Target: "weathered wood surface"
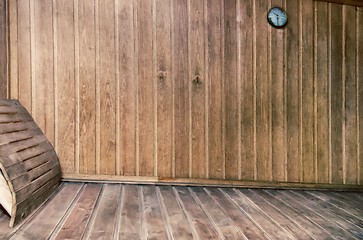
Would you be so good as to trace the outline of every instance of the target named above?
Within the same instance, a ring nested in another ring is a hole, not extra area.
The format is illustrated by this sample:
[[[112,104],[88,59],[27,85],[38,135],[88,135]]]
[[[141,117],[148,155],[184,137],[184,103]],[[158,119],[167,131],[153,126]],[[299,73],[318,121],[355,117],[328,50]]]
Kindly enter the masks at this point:
[[[28,108],[57,150],[63,172],[75,177],[102,175],[111,179],[115,176],[150,177],[160,181],[168,178],[247,181],[359,185],[363,183],[362,137],[363,121],[362,65],[363,61],[362,41],[363,37],[362,7],[309,0],[224,0],[213,2],[206,0],[134,0],[112,1],[80,0],[76,1],[47,0],[43,1],[9,1],[10,97],[18,99]],[[274,5],[285,9],[289,17],[287,26],[282,29],[273,29],[266,20],[267,11]],[[329,0],[329,2],[356,4],[361,0]]]
[[[6,200],[7,204],[3,203],[8,212],[11,216],[10,226],[13,226],[32,212],[36,208],[45,201],[58,186],[60,177],[60,168],[58,158],[51,144],[44,135],[25,108],[17,101],[12,100],[0,100],[0,169],[6,181],[5,185],[1,186],[7,188],[7,193],[11,191],[11,199]],[[6,192],[0,192],[4,197]],[[10,200],[11,206],[8,206]]]
[[[0,98],[7,98],[8,96],[8,88],[9,90],[8,81],[8,73],[7,64],[8,60],[7,51],[7,25],[6,4],[6,0],[0,0],[0,53],[1,51],[0,58]]]
[[[144,185],[108,184],[74,183],[64,182],[46,203],[39,208],[32,216],[16,228],[8,228],[7,224],[9,217],[0,210],[0,239],[22,240],[33,239],[187,239],[340,239],[362,239],[363,225],[363,208],[359,204],[363,197],[362,192],[331,192],[309,191],[265,190],[237,189],[233,188],[183,187]]]

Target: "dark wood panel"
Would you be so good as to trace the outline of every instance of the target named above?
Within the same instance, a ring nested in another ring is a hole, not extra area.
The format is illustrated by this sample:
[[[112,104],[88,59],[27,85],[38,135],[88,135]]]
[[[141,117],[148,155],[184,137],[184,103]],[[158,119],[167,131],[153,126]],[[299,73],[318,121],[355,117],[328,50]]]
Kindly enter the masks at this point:
[[[343,30],[342,21],[342,6],[338,5],[331,5],[330,12],[331,16],[330,30],[331,28],[330,38],[331,44],[330,49],[331,75],[331,116],[330,114],[331,122],[331,146],[334,151],[332,155],[332,183],[343,183],[343,127],[342,129],[343,116],[342,112],[343,106],[343,80],[342,65],[343,61],[342,58],[343,54],[342,49],[342,28]]]
[[[316,86],[315,95],[317,96],[316,103],[317,107],[316,112],[317,116],[316,129],[316,143],[317,151],[316,155],[317,167],[316,171],[317,173],[317,181],[328,183],[330,180],[330,157],[331,159],[330,150],[330,120],[329,116],[330,112],[330,97],[331,77],[329,61],[330,45],[331,45],[329,35],[331,30],[329,25],[330,21],[329,16],[329,7],[327,3],[321,2],[315,2],[316,15],[315,13],[316,20],[315,27],[316,33],[321,33],[316,36],[315,49],[315,54],[316,54],[314,66],[316,68],[315,77]]]

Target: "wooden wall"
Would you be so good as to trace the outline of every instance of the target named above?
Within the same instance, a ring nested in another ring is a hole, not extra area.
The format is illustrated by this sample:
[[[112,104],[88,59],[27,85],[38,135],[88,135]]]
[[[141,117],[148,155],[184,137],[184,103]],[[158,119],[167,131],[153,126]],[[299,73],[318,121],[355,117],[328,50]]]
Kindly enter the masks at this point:
[[[363,50],[363,8],[309,0],[221,0],[217,1],[199,0],[57,0],[10,1],[10,69],[11,97],[18,99],[27,107],[55,146],[60,158],[64,177],[75,179],[119,179],[124,180],[194,182],[235,183],[263,182],[262,184],[292,183],[345,184],[363,184]],[[271,6],[280,6],[286,9],[289,19],[286,29],[273,29],[267,24],[266,13]]]
[[[7,67],[7,48],[6,43],[7,39],[6,28],[6,0],[0,0],[0,98],[7,98],[8,96],[8,86]]]

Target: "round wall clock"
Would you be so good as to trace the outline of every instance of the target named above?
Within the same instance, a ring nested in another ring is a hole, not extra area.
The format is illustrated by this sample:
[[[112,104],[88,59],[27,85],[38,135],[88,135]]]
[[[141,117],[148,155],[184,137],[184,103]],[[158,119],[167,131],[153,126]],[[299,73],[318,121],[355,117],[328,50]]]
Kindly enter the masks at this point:
[[[285,11],[282,8],[278,7],[274,7],[270,9],[267,15],[268,22],[274,27],[276,28],[280,28],[284,27],[287,23],[287,15]]]

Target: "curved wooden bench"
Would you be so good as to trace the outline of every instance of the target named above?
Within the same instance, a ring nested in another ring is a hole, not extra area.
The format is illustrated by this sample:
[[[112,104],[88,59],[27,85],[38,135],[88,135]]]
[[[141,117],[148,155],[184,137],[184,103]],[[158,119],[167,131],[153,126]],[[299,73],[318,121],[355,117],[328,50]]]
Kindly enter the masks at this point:
[[[60,167],[58,158],[51,144],[37,125],[27,110],[16,100],[10,100],[0,99],[0,205],[8,212],[11,217],[9,226],[12,227],[27,216],[47,199],[58,186],[60,179]]]

